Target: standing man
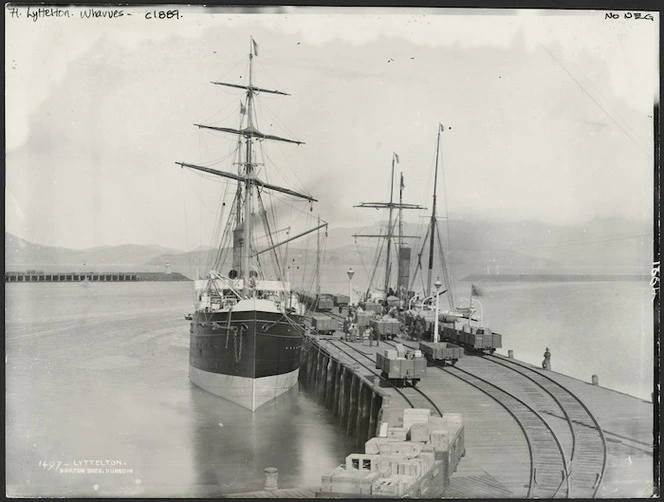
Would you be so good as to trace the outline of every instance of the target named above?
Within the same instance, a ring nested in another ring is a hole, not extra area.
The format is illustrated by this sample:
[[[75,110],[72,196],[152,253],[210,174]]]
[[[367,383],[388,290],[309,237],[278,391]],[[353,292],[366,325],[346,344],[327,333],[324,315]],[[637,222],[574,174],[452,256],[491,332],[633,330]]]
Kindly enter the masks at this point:
[[[347,342],[349,339],[349,335],[351,323],[350,318],[351,320],[350,316],[348,316],[344,319],[343,326],[344,338]]]
[[[551,369],[551,364],[550,360],[551,358],[551,354],[548,347],[547,347],[544,354],[544,359],[542,365],[542,369],[550,371]]]

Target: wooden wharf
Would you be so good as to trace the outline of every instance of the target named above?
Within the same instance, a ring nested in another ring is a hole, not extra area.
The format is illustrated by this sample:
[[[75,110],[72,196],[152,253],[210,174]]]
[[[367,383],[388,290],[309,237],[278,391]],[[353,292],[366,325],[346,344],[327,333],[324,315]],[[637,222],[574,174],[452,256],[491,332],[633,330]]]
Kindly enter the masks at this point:
[[[412,349],[418,348],[416,342],[398,338],[394,342],[384,341],[370,347],[368,340],[353,342],[344,341],[342,332],[329,336],[308,336],[310,347],[324,354],[349,373],[383,400],[377,415],[373,407],[368,413],[374,417],[366,428],[347,427],[348,434],[365,429],[366,435],[358,438],[358,444],[376,433],[381,421],[387,422],[389,427],[398,427],[403,408],[430,408],[433,416],[447,412],[462,413],[465,430],[466,452],[445,493],[446,498],[589,498],[650,497],[654,492],[653,461],[653,404],[646,401],[500,355],[487,356],[465,355],[454,367],[430,365],[417,387],[394,387],[383,378],[375,367],[375,354],[398,343]],[[338,413],[333,402],[340,395],[331,391],[330,382],[338,372],[330,372],[325,375],[325,384],[316,388],[329,392],[326,399]],[[356,411],[360,423],[359,405],[356,401],[347,412]],[[356,387],[346,386],[346,391]]]

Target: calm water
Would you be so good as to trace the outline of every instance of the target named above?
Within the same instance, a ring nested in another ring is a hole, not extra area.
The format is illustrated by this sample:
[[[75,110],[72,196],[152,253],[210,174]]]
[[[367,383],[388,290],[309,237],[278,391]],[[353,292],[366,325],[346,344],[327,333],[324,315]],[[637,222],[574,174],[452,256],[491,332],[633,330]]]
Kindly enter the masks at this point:
[[[321,473],[338,465],[353,447],[328,412],[298,388],[254,414],[196,388],[188,380],[188,325],[182,315],[191,311],[191,283],[6,284],[6,417],[7,491],[9,495],[95,496],[202,496],[262,489],[264,467],[278,467],[280,487],[319,486]],[[649,285],[636,282],[605,283],[479,283],[486,324],[503,334],[503,353],[512,348],[519,359],[540,364],[545,346],[551,348],[553,369],[589,381],[592,374],[598,374],[602,385],[649,400],[653,373],[653,326]],[[126,469],[122,472],[82,473],[59,472],[80,463],[82,469],[97,469]],[[471,286],[462,282],[457,289],[458,296]]]
[[[306,394],[296,389],[253,414],[194,387],[188,380],[188,324],[182,315],[191,311],[191,283],[76,284],[6,284],[6,417],[7,493],[11,495],[96,496],[202,496],[262,489],[265,466],[278,467],[280,487],[319,486],[321,473],[338,465],[354,447],[339,431],[329,413]],[[103,469],[102,473],[59,472],[63,468]],[[126,471],[105,472],[106,468]]]

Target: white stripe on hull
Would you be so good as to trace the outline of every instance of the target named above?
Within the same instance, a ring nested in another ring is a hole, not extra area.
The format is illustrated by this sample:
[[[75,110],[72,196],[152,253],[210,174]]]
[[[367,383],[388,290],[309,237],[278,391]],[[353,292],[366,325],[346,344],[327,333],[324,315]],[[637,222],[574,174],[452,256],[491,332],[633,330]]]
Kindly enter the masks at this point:
[[[189,376],[191,381],[198,386],[211,393],[240,405],[253,411],[291,389],[298,382],[299,368],[288,373],[253,379],[245,377],[226,375],[205,371],[190,365],[189,370]]]

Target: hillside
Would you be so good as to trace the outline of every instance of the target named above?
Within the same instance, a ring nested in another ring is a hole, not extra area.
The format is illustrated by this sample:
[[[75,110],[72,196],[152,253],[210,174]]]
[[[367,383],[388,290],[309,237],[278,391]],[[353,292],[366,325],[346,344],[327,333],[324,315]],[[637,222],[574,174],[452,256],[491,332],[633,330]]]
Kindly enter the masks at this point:
[[[645,224],[615,219],[597,219],[583,225],[560,227],[532,221],[516,222],[491,222],[484,220],[451,219],[448,226],[443,220],[440,224],[441,238],[446,249],[448,262],[456,278],[469,274],[520,273],[599,274],[648,273],[652,259],[652,229]],[[161,270],[168,261],[173,269],[190,276],[199,268],[204,274],[209,248],[203,247],[187,252],[151,245],[137,245],[105,246],[80,250],[43,246],[5,233],[6,267],[10,269],[24,269],[26,265],[35,266],[74,264],[100,267],[120,266]],[[323,242],[325,252],[323,266],[335,270],[349,267],[370,272],[376,257],[375,239],[353,238],[352,234],[361,233],[377,234],[383,232],[379,224],[366,228],[331,228]],[[315,261],[316,238],[313,234],[307,238],[290,243],[288,249],[280,248],[281,253],[287,252],[288,270],[297,271],[311,270]],[[406,234],[423,235],[422,226],[406,223],[404,229]],[[413,263],[422,248],[422,241],[411,239]],[[422,256],[423,266],[427,266],[427,245]]]

